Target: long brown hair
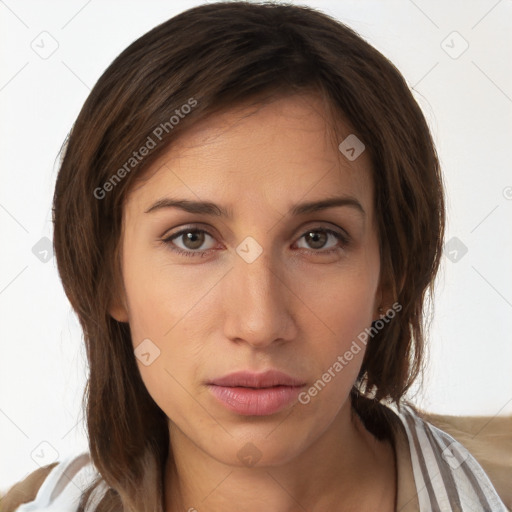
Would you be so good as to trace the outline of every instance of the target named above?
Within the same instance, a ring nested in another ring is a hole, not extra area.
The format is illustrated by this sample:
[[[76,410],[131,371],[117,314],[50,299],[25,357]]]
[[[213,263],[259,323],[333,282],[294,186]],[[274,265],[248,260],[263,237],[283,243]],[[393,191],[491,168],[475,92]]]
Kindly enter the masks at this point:
[[[107,311],[121,284],[119,249],[123,203],[132,184],[179,136],[200,119],[242,103],[307,91],[320,93],[334,117],[349,122],[371,156],[382,273],[402,311],[369,340],[361,371],[351,396],[354,408],[370,423],[378,416],[378,401],[385,398],[398,403],[421,371],[425,339],[424,299],[432,294],[443,242],[445,218],[443,188],[438,159],[427,124],[404,79],[391,62],[344,24],[312,8],[283,3],[225,2],[207,4],[187,10],[149,31],[123,51],[101,76],[88,97],[65,144],[53,202],[54,248],[63,287],[83,327],[90,373],[83,399],[91,457],[101,476],[82,496],[81,511],[94,487],[103,480],[110,489],[96,510],[163,511],[163,469],[170,450],[167,417],[148,394],[137,368],[128,325],[112,318]],[[142,159],[132,155],[144,146],[150,149]],[[374,434],[382,435],[374,420]]]

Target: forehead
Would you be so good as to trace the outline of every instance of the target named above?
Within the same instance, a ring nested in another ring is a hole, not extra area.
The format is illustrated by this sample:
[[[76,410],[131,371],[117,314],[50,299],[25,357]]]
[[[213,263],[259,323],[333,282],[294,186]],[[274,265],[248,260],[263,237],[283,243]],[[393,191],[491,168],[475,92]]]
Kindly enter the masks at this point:
[[[206,199],[232,206],[236,210],[238,204],[250,205],[259,208],[263,199],[269,204],[283,205],[321,198],[338,193],[356,196],[370,215],[373,199],[370,157],[364,152],[352,162],[338,149],[338,144],[352,134],[351,128],[339,119],[334,127],[320,97],[313,95],[295,95],[277,99],[262,105],[243,105],[204,119],[183,133],[144,174],[142,181],[134,187],[126,204],[137,205],[138,210],[167,193],[193,199]]]

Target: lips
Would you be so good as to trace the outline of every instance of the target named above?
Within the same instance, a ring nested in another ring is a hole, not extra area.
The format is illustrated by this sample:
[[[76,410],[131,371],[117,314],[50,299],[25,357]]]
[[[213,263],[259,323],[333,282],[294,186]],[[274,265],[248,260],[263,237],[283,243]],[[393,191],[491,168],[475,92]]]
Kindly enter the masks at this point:
[[[305,381],[299,379],[277,370],[270,370],[263,373],[254,373],[245,371],[235,372],[219,378],[214,379],[207,384],[228,387],[264,388],[268,388],[278,386],[292,386],[292,387],[305,385]]]
[[[227,409],[240,415],[251,416],[266,416],[274,414],[289,406],[296,401],[298,394],[306,382],[274,369],[263,373],[237,372],[209,381],[207,385],[213,396]]]

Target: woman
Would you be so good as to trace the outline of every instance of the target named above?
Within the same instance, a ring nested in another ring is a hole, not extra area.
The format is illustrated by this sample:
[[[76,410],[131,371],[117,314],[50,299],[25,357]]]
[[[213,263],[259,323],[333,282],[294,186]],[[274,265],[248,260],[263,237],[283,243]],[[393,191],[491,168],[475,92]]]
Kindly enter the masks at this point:
[[[63,286],[84,330],[90,374],[85,398],[90,451],[47,468],[37,497],[16,510],[163,511],[422,510],[506,510],[482,468],[463,446],[425,421],[403,397],[423,367],[424,299],[432,290],[442,251],[445,217],[442,179],[436,152],[424,117],[401,75],[388,60],[344,25],[315,10],[300,6],[227,2],[193,8],[160,25],[130,45],[103,74],[87,99],[64,149],[54,197],[55,252]]]

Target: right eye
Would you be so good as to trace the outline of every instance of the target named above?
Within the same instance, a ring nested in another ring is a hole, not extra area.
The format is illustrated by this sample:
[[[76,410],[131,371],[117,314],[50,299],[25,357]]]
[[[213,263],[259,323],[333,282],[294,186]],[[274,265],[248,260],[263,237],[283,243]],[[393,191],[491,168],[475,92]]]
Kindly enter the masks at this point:
[[[204,256],[212,248],[206,248],[208,249],[198,251],[197,249],[205,243],[205,236],[214,237],[206,231],[202,229],[192,228],[185,228],[162,239],[162,242],[168,245],[170,250],[183,255],[191,257],[198,255]],[[184,247],[177,246],[175,240],[180,240]]]

